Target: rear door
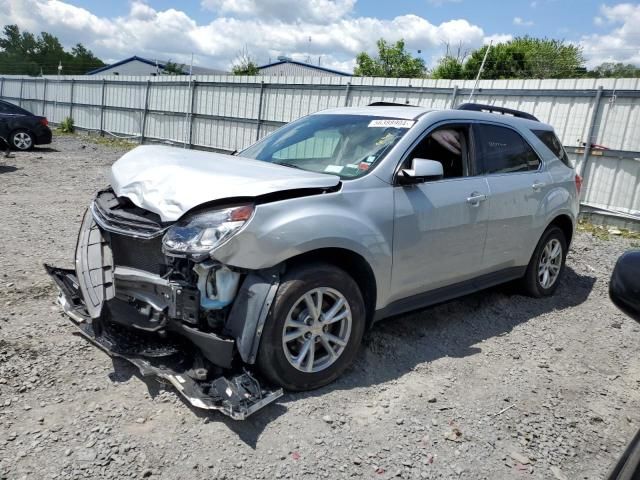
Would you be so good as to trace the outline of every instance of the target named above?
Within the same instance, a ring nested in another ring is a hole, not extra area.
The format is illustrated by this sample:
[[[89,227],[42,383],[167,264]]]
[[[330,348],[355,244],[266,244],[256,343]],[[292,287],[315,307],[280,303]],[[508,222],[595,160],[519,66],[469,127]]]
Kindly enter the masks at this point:
[[[394,202],[395,208],[392,281],[392,300],[408,297],[464,281],[474,277],[482,267],[482,257],[487,229],[489,188],[485,177],[477,175],[473,157],[471,127],[468,123],[444,124],[427,133],[409,152],[403,162],[402,168],[409,168],[414,157],[440,161],[443,165],[444,178],[415,185],[394,185]],[[460,154],[453,153],[433,139],[436,132],[456,133],[460,148]]]
[[[540,157],[519,132],[507,126],[488,123],[475,123],[474,128],[476,155],[481,173],[485,175],[491,195],[486,244],[483,263],[485,271],[495,271],[512,267],[526,265],[540,234],[538,217],[543,211],[542,204],[550,187],[551,180],[548,173],[544,171]]]

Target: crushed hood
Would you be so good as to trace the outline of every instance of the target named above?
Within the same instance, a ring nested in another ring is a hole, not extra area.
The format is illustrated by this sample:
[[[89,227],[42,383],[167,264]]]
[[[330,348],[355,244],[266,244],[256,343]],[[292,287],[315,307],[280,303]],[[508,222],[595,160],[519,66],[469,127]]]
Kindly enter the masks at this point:
[[[340,182],[339,176],[305,171],[261,161],[235,156],[163,146],[140,146],[127,153],[111,166],[111,185],[117,196],[125,196],[138,206],[158,214],[163,221],[175,221],[190,209],[207,202],[234,197],[253,197],[281,191],[310,188],[331,188]]]

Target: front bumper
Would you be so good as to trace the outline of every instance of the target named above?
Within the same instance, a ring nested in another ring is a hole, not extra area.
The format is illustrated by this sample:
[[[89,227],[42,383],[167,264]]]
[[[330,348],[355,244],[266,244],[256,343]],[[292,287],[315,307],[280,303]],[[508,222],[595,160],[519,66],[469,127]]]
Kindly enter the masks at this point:
[[[181,332],[181,336],[186,342],[171,342],[161,341],[154,335],[143,332],[122,334],[123,330],[114,329],[116,325],[101,318],[92,318],[87,309],[76,274],[73,270],[61,269],[45,265],[46,270],[56,284],[59,290],[58,302],[82,335],[111,356],[123,358],[137,367],[143,377],[154,377],[173,385],[184,398],[194,407],[210,410],[217,410],[237,420],[242,420],[282,396],[282,389],[272,390],[264,389],[247,370],[236,368],[235,374],[224,376],[221,368],[212,370],[204,368],[199,356],[197,331],[192,334]],[[216,349],[221,356],[219,363],[231,362],[233,343],[230,350],[228,345],[220,345]]]

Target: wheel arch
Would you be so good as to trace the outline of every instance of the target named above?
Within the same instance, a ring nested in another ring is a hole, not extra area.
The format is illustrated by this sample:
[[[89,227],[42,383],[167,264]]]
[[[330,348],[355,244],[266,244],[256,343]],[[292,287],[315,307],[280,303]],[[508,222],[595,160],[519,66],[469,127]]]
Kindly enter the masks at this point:
[[[351,276],[359,287],[365,304],[366,320],[366,329],[372,325],[374,316],[377,298],[377,281],[371,266],[363,256],[349,249],[334,247],[329,247],[312,250],[287,259],[284,263],[287,269],[300,265],[312,262],[323,262],[337,267],[343,270]]]
[[[570,216],[566,214],[560,214],[553,219],[548,225],[547,228],[551,226],[556,226],[560,228],[564,234],[567,245],[567,248],[569,248],[573,237],[574,231],[574,223]]]

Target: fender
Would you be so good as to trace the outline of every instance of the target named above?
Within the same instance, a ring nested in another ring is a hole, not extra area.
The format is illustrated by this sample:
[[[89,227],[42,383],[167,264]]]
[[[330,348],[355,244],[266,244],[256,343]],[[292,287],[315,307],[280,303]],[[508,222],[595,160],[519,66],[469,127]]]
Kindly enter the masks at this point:
[[[363,257],[370,265],[378,286],[377,307],[386,303],[389,288],[392,262],[393,202],[391,188],[387,188],[347,191],[284,200],[256,206],[254,216],[242,231],[230,240],[213,251],[212,257],[223,264],[250,270],[261,270],[274,267],[293,257],[322,248],[340,248],[352,251]]]

